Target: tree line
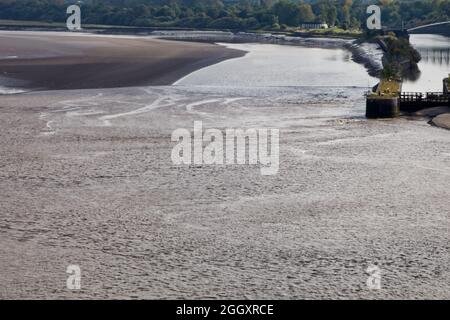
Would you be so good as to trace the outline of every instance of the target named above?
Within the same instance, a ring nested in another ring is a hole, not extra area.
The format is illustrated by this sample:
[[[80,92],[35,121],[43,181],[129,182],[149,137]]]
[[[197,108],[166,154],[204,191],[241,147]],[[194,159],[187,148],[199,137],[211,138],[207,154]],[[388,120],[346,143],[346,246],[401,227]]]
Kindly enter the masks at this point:
[[[274,30],[296,28],[300,23],[321,22],[344,29],[364,29],[367,17],[366,8],[370,3],[379,4],[382,8],[382,22],[384,26],[399,28],[403,25],[409,27],[430,22],[446,21],[450,20],[450,0],[311,0],[307,1],[295,0],[86,0],[82,1],[52,0],[0,0],[0,19],[25,20],[52,22],[63,22],[67,19],[65,10],[68,4],[79,4],[82,9],[82,24],[95,24],[129,26],[179,28],[247,30]]]

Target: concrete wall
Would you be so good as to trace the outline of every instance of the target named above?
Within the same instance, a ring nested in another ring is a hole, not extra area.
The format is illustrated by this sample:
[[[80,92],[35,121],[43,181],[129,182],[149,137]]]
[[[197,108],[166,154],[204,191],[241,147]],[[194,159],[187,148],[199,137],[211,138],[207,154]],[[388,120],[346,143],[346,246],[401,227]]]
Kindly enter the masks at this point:
[[[366,104],[366,118],[391,118],[399,116],[400,112],[399,99],[394,97],[390,98],[389,97],[383,98],[377,97],[375,98],[367,97]]]

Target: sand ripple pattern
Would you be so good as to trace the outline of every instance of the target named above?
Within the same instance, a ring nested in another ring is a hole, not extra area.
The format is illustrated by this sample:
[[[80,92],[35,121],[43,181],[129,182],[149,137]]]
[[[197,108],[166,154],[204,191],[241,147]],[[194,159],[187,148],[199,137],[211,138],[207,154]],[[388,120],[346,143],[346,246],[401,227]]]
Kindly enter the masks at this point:
[[[364,118],[364,102],[361,88],[312,88],[306,91],[299,88],[192,88],[170,87],[28,93],[1,99],[0,208],[0,298],[382,298],[450,298],[448,256],[450,137],[448,131],[429,126],[425,121],[400,119],[385,121],[369,121]],[[261,176],[258,166],[174,166],[170,160],[172,130],[182,127],[192,128],[194,120],[202,120],[205,127],[215,128],[268,126],[280,128],[280,171],[276,176]],[[365,269],[374,262],[382,268],[382,291],[367,290]],[[75,292],[65,289],[68,264],[79,264],[82,271],[82,290]]]

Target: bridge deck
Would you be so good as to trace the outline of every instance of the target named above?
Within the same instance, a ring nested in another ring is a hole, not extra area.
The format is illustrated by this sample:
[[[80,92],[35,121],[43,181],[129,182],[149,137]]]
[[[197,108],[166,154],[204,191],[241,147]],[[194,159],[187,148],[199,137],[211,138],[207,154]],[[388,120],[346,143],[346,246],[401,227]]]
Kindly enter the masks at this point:
[[[442,26],[450,24],[450,21],[445,21],[441,22],[433,23],[416,27],[408,29],[407,31],[410,32],[417,30],[418,30],[426,28],[438,26]]]

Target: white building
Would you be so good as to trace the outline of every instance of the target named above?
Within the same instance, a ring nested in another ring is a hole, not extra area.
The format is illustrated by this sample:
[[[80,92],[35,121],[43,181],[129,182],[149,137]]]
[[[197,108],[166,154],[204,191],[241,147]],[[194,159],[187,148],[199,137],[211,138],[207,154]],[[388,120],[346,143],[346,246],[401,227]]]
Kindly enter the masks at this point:
[[[319,23],[313,22],[315,23],[301,23],[299,27],[303,29],[328,29],[328,27],[329,27],[327,23]]]

